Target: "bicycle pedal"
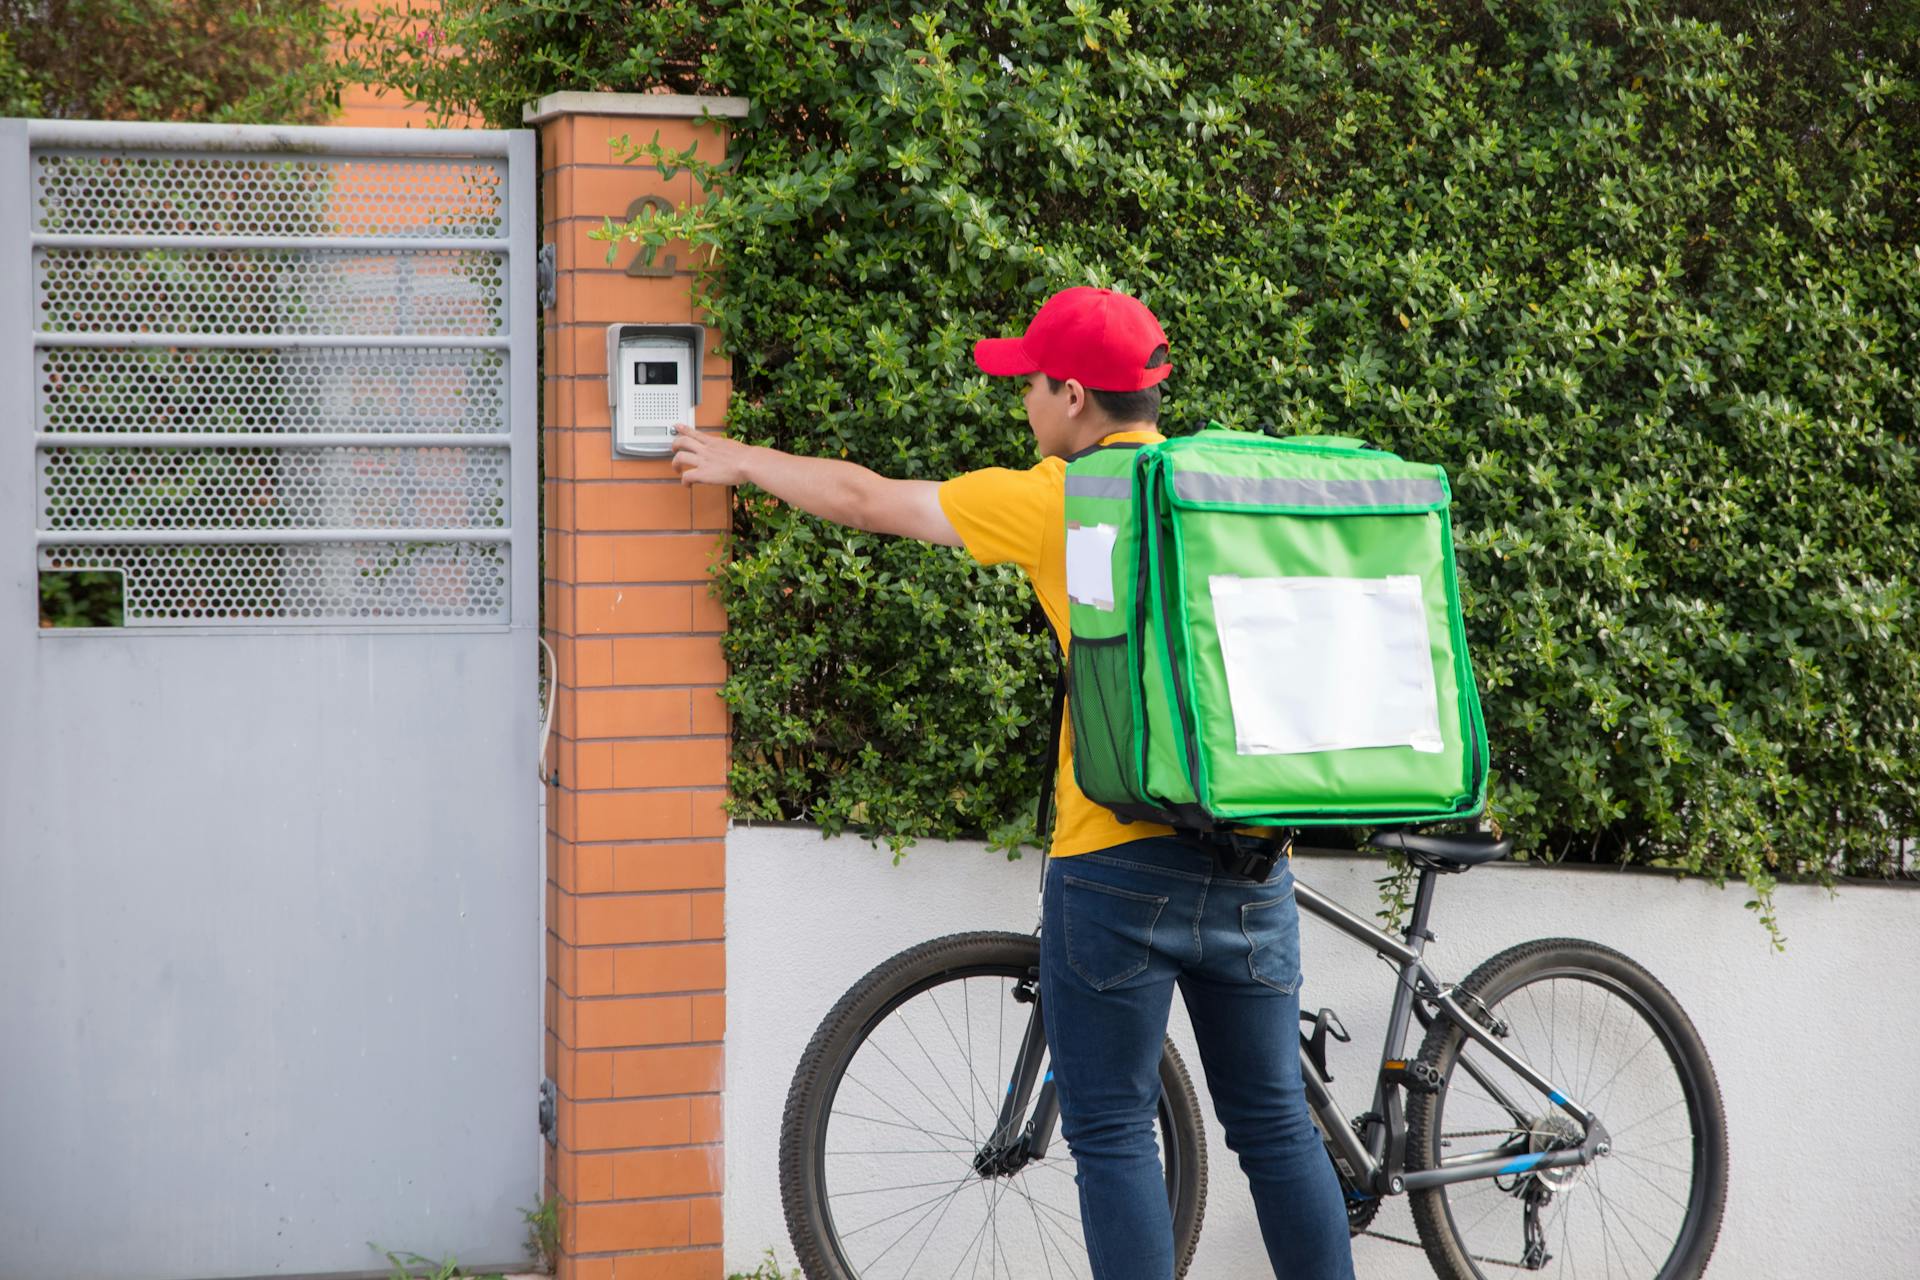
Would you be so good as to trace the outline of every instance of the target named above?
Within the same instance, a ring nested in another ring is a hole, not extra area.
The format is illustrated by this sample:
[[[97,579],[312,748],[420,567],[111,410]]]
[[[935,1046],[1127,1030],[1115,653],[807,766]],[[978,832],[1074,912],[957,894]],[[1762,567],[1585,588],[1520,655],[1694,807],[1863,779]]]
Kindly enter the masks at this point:
[[[1438,1070],[1430,1064],[1421,1061],[1389,1060],[1384,1061],[1381,1076],[1386,1083],[1403,1087],[1411,1093],[1432,1094],[1439,1092],[1442,1084],[1442,1079]]]

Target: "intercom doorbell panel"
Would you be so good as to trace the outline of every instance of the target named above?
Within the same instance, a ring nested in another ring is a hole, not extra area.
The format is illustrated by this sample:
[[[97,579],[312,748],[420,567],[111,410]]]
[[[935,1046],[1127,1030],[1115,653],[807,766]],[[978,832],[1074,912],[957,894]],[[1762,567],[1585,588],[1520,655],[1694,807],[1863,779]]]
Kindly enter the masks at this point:
[[[705,337],[704,325],[613,324],[608,327],[608,396],[613,425],[613,448],[615,455],[659,458],[670,455],[671,430],[677,422],[691,425],[699,400]]]

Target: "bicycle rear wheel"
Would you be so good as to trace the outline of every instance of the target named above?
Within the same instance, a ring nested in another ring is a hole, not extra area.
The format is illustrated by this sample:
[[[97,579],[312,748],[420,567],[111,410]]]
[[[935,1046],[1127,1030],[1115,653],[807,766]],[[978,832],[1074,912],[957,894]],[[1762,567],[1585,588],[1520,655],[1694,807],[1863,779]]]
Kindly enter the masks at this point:
[[[1009,1172],[979,1172],[975,1161],[994,1129],[1019,1047],[1038,1006],[1017,990],[1038,974],[1039,942],[1031,935],[983,932],[954,935],[918,945],[877,965],[841,998],[813,1035],[792,1080],[783,1118],[780,1148],[781,1194],[792,1242],[808,1280],[872,1280],[957,1274],[1085,1279],[1092,1275],[1081,1231],[1073,1159],[1056,1129],[1046,1154]],[[1176,1274],[1184,1275],[1198,1241],[1206,1179],[1204,1127],[1190,1077],[1169,1040],[1160,1065],[1159,1139],[1174,1221]]]
[[[1719,1233],[1727,1184],[1726,1126],[1717,1080],[1696,1029],[1670,993],[1645,969],[1617,951],[1581,940],[1555,939],[1520,944],[1483,963],[1455,992],[1511,1049],[1597,1116],[1608,1131],[1609,1150],[1591,1163],[1450,1184],[1412,1193],[1411,1205],[1422,1243],[1442,1280],[1485,1280],[1527,1272],[1640,1280],[1689,1280],[1703,1273]],[[1409,1168],[1439,1169],[1448,1158],[1498,1151],[1524,1166],[1531,1155],[1580,1144],[1577,1122],[1444,1019],[1430,1028],[1420,1055],[1442,1083],[1435,1093],[1410,1095],[1407,1114]]]

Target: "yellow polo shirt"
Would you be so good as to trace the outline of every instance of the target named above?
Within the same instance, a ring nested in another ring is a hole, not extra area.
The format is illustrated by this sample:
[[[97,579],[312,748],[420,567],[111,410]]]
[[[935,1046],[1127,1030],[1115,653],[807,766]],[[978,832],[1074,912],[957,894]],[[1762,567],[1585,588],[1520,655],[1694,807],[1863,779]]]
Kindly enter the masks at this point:
[[[1066,461],[1055,456],[1025,471],[991,468],[969,472],[943,483],[938,490],[940,505],[970,554],[983,565],[1013,563],[1025,572],[1065,653],[1069,642],[1068,600],[1065,580],[1064,515]],[[1061,734],[1055,795],[1056,819],[1050,856],[1063,857],[1098,850],[1145,837],[1171,834],[1172,828],[1140,821],[1125,823],[1084,795],[1073,776],[1069,727]],[[1099,443],[1157,442],[1165,438],[1150,428],[1112,433]]]

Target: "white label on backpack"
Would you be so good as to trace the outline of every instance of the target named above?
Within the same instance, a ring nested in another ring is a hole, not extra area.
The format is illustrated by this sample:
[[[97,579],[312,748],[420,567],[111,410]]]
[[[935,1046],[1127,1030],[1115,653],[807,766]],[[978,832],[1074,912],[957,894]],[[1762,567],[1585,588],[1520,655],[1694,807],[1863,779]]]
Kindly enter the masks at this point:
[[[1117,527],[1110,525],[1081,526],[1069,524],[1066,530],[1066,568],[1067,590],[1071,600],[1109,611],[1115,608],[1112,566],[1113,554],[1117,540]]]
[[[1244,578],[1220,574],[1209,579],[1239,755],[1288,754],[1380,747],[1408,747],[1425,753],[1443,751],[1427,616],[1418,575],[1369,579],[1320,577]]]

